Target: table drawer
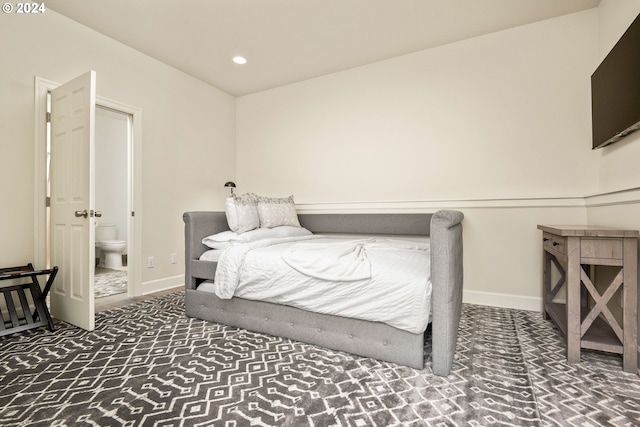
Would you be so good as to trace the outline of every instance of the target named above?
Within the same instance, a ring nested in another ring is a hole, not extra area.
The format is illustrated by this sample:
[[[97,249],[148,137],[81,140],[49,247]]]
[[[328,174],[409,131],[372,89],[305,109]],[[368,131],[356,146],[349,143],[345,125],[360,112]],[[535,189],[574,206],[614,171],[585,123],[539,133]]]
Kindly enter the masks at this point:
[[[547,249],[547,248],[562,254],[566,254],[566,237],[559,236],[544,232],[543,235],[543,248]]]
[[[623,240],[615,238],[607,239],[603,238],[591,239],[583,237],[580,242],[581,248],[581,258],[606,259],[615,259],[619,260],[623,259]]]

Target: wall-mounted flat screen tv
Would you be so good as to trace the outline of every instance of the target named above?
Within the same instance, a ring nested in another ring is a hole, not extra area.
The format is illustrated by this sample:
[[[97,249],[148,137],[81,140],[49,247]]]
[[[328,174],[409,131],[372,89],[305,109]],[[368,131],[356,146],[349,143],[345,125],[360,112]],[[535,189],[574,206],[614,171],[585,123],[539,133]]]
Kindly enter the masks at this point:
[[[591,76],[593,149],[601,148],[617,141],[640,128],[640,15],[638,15],[627,30]]]

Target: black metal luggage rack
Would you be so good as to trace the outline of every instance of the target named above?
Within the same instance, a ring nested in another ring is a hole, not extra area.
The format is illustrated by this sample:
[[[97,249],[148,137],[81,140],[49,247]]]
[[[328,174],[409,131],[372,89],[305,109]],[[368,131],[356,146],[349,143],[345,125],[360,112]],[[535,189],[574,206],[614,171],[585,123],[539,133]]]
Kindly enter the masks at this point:
[[[24,266],[5,268],[0,268],[0,281],[11,280],[6,284],[0,283],[0,290],[6,304],[6,311],[0,306],[0,336],[6,335],[42,326],[48,326],[51,331],[56,330],[46,303],[46,298],[51,288],[58,270],[57,266],[50,269],[35,270],[30,262]],[[41,289],[37,276],[49,275],[44,288]],[[25,283],[24,279],[31,280]]]

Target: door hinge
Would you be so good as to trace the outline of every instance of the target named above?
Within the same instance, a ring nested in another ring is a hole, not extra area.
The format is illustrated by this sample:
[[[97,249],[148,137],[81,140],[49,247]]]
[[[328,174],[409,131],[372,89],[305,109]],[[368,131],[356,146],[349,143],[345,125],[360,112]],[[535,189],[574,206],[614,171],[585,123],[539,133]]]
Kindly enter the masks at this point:
[[[46,121],[47,123],[51,123],[51,112],[47,112],[46,115]]]
[[[45,203],[46,207],[50,207],[51,205],[51,201],[50,197],[46,197]]]
[[[131,211],[131,216],[134,217],[135,216],[135,212],[133,211]]]

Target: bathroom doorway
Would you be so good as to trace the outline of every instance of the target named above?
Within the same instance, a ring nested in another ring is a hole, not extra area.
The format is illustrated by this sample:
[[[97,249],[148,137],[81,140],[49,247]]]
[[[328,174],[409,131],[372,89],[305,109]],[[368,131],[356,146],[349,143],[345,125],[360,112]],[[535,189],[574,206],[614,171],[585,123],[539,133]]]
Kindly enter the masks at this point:
[[[134,210],[133,189],[135,180],[133,174],[133,124],[134,114],[120,110],[117,104],[102,99],[102,104],[96,104],[95,113],[95,164],[93,168],[95,175],[95,204],[96,208],[95,261],[90,267],[94,269],[94,297],[105,303],[122,299],[135,294],[132,288],[133,267],[130,262],[136,258],[131,256],[134,238],[133,227]],[[47,122],[46,137],[46,182],[46,198],[50,199],[50,124]],[[45,240],[46,254],[46,265],[50,267],[50,235],[49,208],[47,203]],[[48,113],[51,109],[51,98],[49,90],[46,96],[46,107]]]
[[[95,208],[101,215],[96,218],[95,246],[96,258],[94,276],[95,277],[94,294],[96,299],[101,298],[121,297],[128,294],[129,238],[130,203],[129,196],[130,166],[129,159],[132,115],[97,104],[95,114]]]
[[[118,300],[137,296],[141,294],[142,275],[140,267],[142,232],[142,199],[140,190],[142,183],[141,165],[142,153],[142,111],[138,108],[99,96],[95,95],[95,106],[118,112],[128,117],[128,138],[126,175],[127,183],[128,216],[126,238],[120,239],[122,231],[117,234],[117,239],[126,241],[125,259],[123,259],[127,272],[127,292],[97,299],[103,308]],[[34,78],[35,100],[35,163],[34,240],[34,265],[51,266],[53,252],[51,235],[52,231],[51,218],[51,186],[54,180],[50,172],[51,146],[52,92],[63,85],[37,76]],[[79,275],[84,283],[81,288],[75,288],[78,292],[91,296],[87,315],[93,319],[95,278],[94,272],[95,258],[86,256],[87,261]],[[89,220],[94,230],[100,217],[103,207],[95,205],[95,196],[91,196],[90,203],[85,208],[90,210]],[[95,152],[88,163],[91,178],[95,178]],[[95,251],[95,233],[91,232],[90,238],[91,256]],[[93,138],[92,151],[95,151],[95,107],[93,113]],[[59,310],[68,310],[68,305],[63,302],[57,304]],[[95,179],[90,179],[93,183],[91,192],[95,194]],[[72,272],[72,268],[65,263],[64,267],[66,271]],[[88,283],[84,277],[85,271],[88,276]],[[80,250],[75,253],[85,253]]]

